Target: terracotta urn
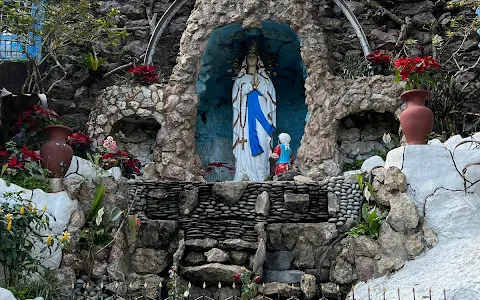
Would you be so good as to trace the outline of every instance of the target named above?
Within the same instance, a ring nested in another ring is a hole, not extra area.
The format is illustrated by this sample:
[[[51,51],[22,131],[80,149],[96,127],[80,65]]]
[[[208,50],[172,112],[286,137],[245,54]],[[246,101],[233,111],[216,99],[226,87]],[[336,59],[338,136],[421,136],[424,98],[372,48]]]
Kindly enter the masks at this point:
[[[401,99],[407,103],[407,108],[402,113],[400,117],[400,125],[407,141],[408,145],[416,145],[427,144],[428,136],[432,132],[434,118],[433,113],[429,108],[425,107],[425,101],[429,98],[431,94],[429,91],[421,89],[412,89],[401,94]]]
[[[44,128],[50,138],[40,149],[40,156],[42,160],[41,162],[42,166],[52,172],[54,178],[60,178],[64,176],[70,166],[73,155],[73,149],[67,143],[67,137],[72,134],[72,130],[68,127],[61,125],[51,125]]]

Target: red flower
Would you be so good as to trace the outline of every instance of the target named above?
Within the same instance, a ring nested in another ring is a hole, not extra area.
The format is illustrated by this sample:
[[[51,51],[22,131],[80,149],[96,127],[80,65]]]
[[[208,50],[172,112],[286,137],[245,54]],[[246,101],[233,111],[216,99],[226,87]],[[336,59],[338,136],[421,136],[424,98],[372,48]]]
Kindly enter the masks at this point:
[[[88,136],[82,133],[80,133],[76,132],[78,133],[73,133],[72,135],[68,137],[68,143],[72,146],[76,145],[89,146],[92,144],[93,140]]]
[[[22,155],[24,159],[29,159],[32,161],[40,161],[41,159],[39,155],[34,151],[33,150],[29,150],[26,146],[22,146]]]
[[[236,280],[240,280],[241,278],[241,274],[238,274],[238,273],[234,275],[235,279]]]
[[[20,163],[16,157],[12,157],[8,164],[7,168],[18,169],[23,169],[25,165],[25,163],[21,162]]]
[[[132,73],[135,77],[138,80],[142,82],[151,84],[160,82],[160,78],[156,76],[155,70],[155,66],[141,65],[139,66],[133,67],[128,70],[128,72]]]
[[[256,283],[260,283],[260,276],[256,276],[254,279],[255,284]]]
[[[386,66],[390,64],[390,57],[382,52],[380,51],[376,51],[366,56],[366,60],[373,65],[386,65]]]
[[[104,155],[101,157],[101,160],[108,160],[114,158],[115,154],[113,153],[108,153]]]
[[[0,156],[1,158],[5,158],[10,157],[11,154],[7,151],[0,151]]]

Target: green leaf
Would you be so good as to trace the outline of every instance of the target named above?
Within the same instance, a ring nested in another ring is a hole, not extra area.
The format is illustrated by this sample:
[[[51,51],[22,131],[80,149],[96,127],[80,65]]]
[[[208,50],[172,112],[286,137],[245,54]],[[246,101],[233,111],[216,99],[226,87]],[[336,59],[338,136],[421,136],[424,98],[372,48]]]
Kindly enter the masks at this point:
[[[363,175],[361,173],[357,173],[356,177],[358,184],[359,182],[360,190],[363,190]]]
[[[110,216],[110,221],[113,222],[117,221],[122,215],[124,211],[117,207],[116,207],[111,211]]]
[[[96,218],[98,210],[99,210],[102,204],[102,200],[105,193],[105,187],[103,182],[102,182],[97,186],[96,190],[94,198],[93,198],[89,213],[87,219],[87,221],[91,222],[92,221]]]

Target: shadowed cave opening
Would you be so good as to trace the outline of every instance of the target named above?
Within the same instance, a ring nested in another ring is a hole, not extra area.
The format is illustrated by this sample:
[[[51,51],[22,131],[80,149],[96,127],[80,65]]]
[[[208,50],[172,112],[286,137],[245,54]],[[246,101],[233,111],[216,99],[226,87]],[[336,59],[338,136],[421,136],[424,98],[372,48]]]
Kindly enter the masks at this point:
[[[235,158],[232,151],[233,122],[232,97],[232,87],[238,71],[235,64],[240,65],[252,42],[256,42],[259,46],[260,57],[264,63],[275,88],[277,97],[277,126],[273,138],[273,148],[278,142],[278,134],[284,132],[289,133],[292,139],[290,145],[296,155],[304,130],[307,107],[305,103],[305,90],[304,86],[307,72],[300,54],[301,43],[299,38],[289,25],[272,22],[263,22],[261,29],[253,28],[245,29],[239,24],[233,24],[214,30],[211,35],[201,61],[201,71],[197,79],[196,86],[199,102],[197,111],[196,132],[196,149],[201,159],[207,181],[229,181],[233,179],[235,163]]]

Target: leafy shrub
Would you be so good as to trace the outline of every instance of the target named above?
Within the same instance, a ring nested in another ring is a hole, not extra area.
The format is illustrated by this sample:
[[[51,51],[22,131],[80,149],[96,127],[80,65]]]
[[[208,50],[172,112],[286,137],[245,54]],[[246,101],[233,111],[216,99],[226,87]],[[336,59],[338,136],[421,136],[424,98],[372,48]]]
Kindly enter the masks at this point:
[[[17,145],[12,142],[7,142],[7,151],[0,151],[0,158],[7,162],[3,166],[0,175],[8,184],[12,183],[27,189],[41,189],[46,192],[50,192],[51,190],[48,177],[49,171],[41,167],[39,155],[34,151],[28,149],[25,145],[21,149],[17,149]]]
[[[32,256],[32,249],[36,246],[43,245],[40,251],[41,255],[50,254],[59,247],[64,247],[68,245],[69,235],[67,231],[60,238],[50,234],[46,235],[41,234],[42,231],[49,230],[49,220],[52,215],[47,212],[47,207],[40,209],[31,200],[22,198],[21,192],[11,193],[3,193],[3,198],[7,201],[0,205],[0,265],[3,265],[5,273],[5,282],[6,286],[16,286],[22,277],[29,278],[40,269],[42,260],[46,257],[38,256]]]
[[[347,234],[354,237],[357,237],[361,235],[365,235],[375,239],[378,238],[379,232],[380,232],[380,228],[383,222],[386,217],[386,212],[380,214],[378,210],[375,206],[371,207],[368,203],[364,203],[362,207],[362,219],[360,220],[358,225],[351,229]]]

